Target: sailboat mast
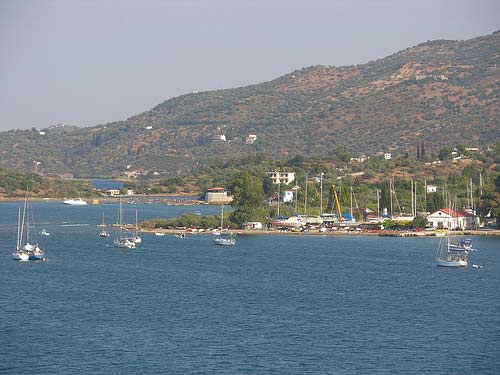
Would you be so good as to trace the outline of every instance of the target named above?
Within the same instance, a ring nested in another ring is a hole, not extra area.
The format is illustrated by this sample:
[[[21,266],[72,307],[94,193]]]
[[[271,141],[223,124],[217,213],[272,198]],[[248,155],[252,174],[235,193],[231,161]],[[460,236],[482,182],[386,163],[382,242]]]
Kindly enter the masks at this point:
[[[223,229],[223,225],[224,209],[224,202],[222,198],[221,203],[221,233]]]
[[[320,215],[324,214],[323,213],[323,177],[324,173],[322,171],[320,174]]]
[[[470,178],[470,197],[471,205],[471,209],[474,210],[474,206],[473,191],[473,187],[472,178]]]
[[[411,215],[414,216],[414,188],[413,179],[411,179]]]
[[[134,237],[137,237],[138,227],[138,221],[137,214],[137,210],[135,210],[135,230]]]
[[[278,194],[277,211],[277,215],[279,218],[280,214],[280,180],[278,176]]]
[[[380,192],[378,188],[376,189],[377,201],[377,219],[381,218],[380,217]]]
[[[350,189],[350,213],[351,221],[355,221],[353,219],[353,188],[351,184]]]
[[[427,183],[425,178],[424,181],[424,212],[427,212]]]
[[[390,179],[390,208],[391,218],[393,218],[394,217],[393,212],[393,181],[394,180]]]
[[[479,194],[480,198],[482,198],[483,192],[482,188],[483,188],[482,171],[480,171],[479,174],[479,184],[480,190]]]
[[[307,186],[308,188],[307,184],[308,176],[306,173],[305,180],[305,190],[304,207],[304,215],[307,215]]]
[[[21,220],[21,209],[19,206],[18,211],[18,217],[17,234],[17,239],[16,248],[17,252],[20,248],[21,246],[20,236]]]
[[[20,246],[22,245],[23,239],[24,228],[24,224],[26,213],[27,200],[27,196],[28,190],[26,190],[25,199],[24,203],[22,219],[21,223],[20,234]]]

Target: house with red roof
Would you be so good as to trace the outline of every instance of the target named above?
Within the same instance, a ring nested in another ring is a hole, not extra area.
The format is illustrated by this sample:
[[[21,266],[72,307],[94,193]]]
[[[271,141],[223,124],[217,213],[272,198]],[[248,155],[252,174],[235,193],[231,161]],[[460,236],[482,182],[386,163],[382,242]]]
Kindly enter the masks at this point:
[[[479,225],[479,218],[473,214],[465,211],[449,209],[450,208],[443,208],[427,216],[428,224],[434,228],[439,229],[457,230],[476,229]]]

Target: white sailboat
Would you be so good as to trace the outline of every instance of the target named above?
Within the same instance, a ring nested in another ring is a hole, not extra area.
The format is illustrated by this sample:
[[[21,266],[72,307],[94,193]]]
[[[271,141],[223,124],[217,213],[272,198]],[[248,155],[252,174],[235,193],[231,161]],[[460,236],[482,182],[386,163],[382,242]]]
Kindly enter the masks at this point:
[[[468,255],[471,250],[467,250],[466,246],[461,246],[459,242],[453,242],[450,238],[450,236],[447,236],[440,239],[436,259],[436,265],[444,267],[468,267]]]
[[[138,244],[142,242],[142,238],[138,235],[138,225],[137,214],[137,210],[135,210],[135,227],[134,232],[132,237],[130,237],[126,238],[130,241],[135,242],[133,243]]]
[[[214,236],[213,241],[215,245],[226,246],[234,246],[236,243],[236,239],[233,234],[222,234],[223,228],[224,208],[224,204],[222,200],[221,205],[221,220],[220,233],[216,233]]]
[[[135,210],[135,229],[133,239],[136,244],[140,243],[142,242],[142,238],[138,235],[138,225],[137,210]]]
[[[27,199],[28,190],[27,189],[24,203],[22,219],[19,208],[18,227],[18,242],[16,246],[16,253],[13,254],[14,258],[22,261],[29,260],[45,260],[45,252],[39,245],[37,241],[32,241],[31,237],[31,230],[34,229],[34,220],[30,205]],[[30,227],[30,214],[32,218]],[[27,242],[23,245],[24,238]],[[27,254],[28,259],[25,258]]]
[[[105,229],[101,229],[103,230],[99,233],[99,237],[101,237],[106,238],[110,236],[109,231],[108,233]],[[100,226],[104,228],[105,227],[104,218],[104,211],[102,214],[102,224]]]
[[[129,238],[123,236],[122,225],[123,214],[122,213],[122,202],[120,197],[119,216],[119,229],[115,235],[114,244],[115,247],[133,249],[137,248],[136,247],[136,243]]]
[[[21,210],[19,207],[18,216],[17,236],[16,247],[16,251],[13,255],[14,259],[21,261],[28,261],[29,259],[29,253],[26,251],[21,247],[22,239],[22,235],[23,231],[21,221]]]
[[[467,267],[468,263],[468,254],[475,249],[472,248],[472,241],[469,239],[460,239],[450,236],[447,232],[446,236],[441,238],[438,247],[436,258],[436,262],[437,266],[448,267]],[[449,212],[451,213],[455,212],[450,205]]]

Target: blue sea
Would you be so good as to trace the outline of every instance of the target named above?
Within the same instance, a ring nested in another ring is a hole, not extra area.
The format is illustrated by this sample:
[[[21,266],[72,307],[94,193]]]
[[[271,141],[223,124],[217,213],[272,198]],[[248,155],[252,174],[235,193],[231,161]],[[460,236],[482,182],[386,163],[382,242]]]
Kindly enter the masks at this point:
[[[143,234],[142,244],[134,251],[110,247],[111,240],[97,237],[103,210],[108,222],[116,221],[116,204],[78,207],[55,202],[33,203],[38,230],[45,229],[52,235],[38,237],[50,261],[19,263],[13,260],[18,203],[0,203],[0,374],[15,374],[500,374],[500,239],[491,237],[473,237],[477,251],[471,254],[470,263],[481,264],[483,269],[444,269],[433,265],[438,238],[388,238],[353,236],[238,236],[236,247],[215,247],[208,235],[191,235],[184,239]],[[219,213],[219,207],[147,205],[125,205],[125,219],[133,223],[135,208],[141,220],[156,217],[173,217],[186,212]]]

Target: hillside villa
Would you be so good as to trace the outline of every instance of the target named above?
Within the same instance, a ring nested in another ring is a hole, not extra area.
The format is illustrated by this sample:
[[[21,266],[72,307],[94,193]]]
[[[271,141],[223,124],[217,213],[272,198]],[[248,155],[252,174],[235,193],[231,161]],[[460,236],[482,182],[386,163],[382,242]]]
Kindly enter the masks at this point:
[[[267,173],[270,177],[272,184],[278,184],[278,183],[287,185],[295,180],[295,173],[293,172],[277,171],[272,171]]]

